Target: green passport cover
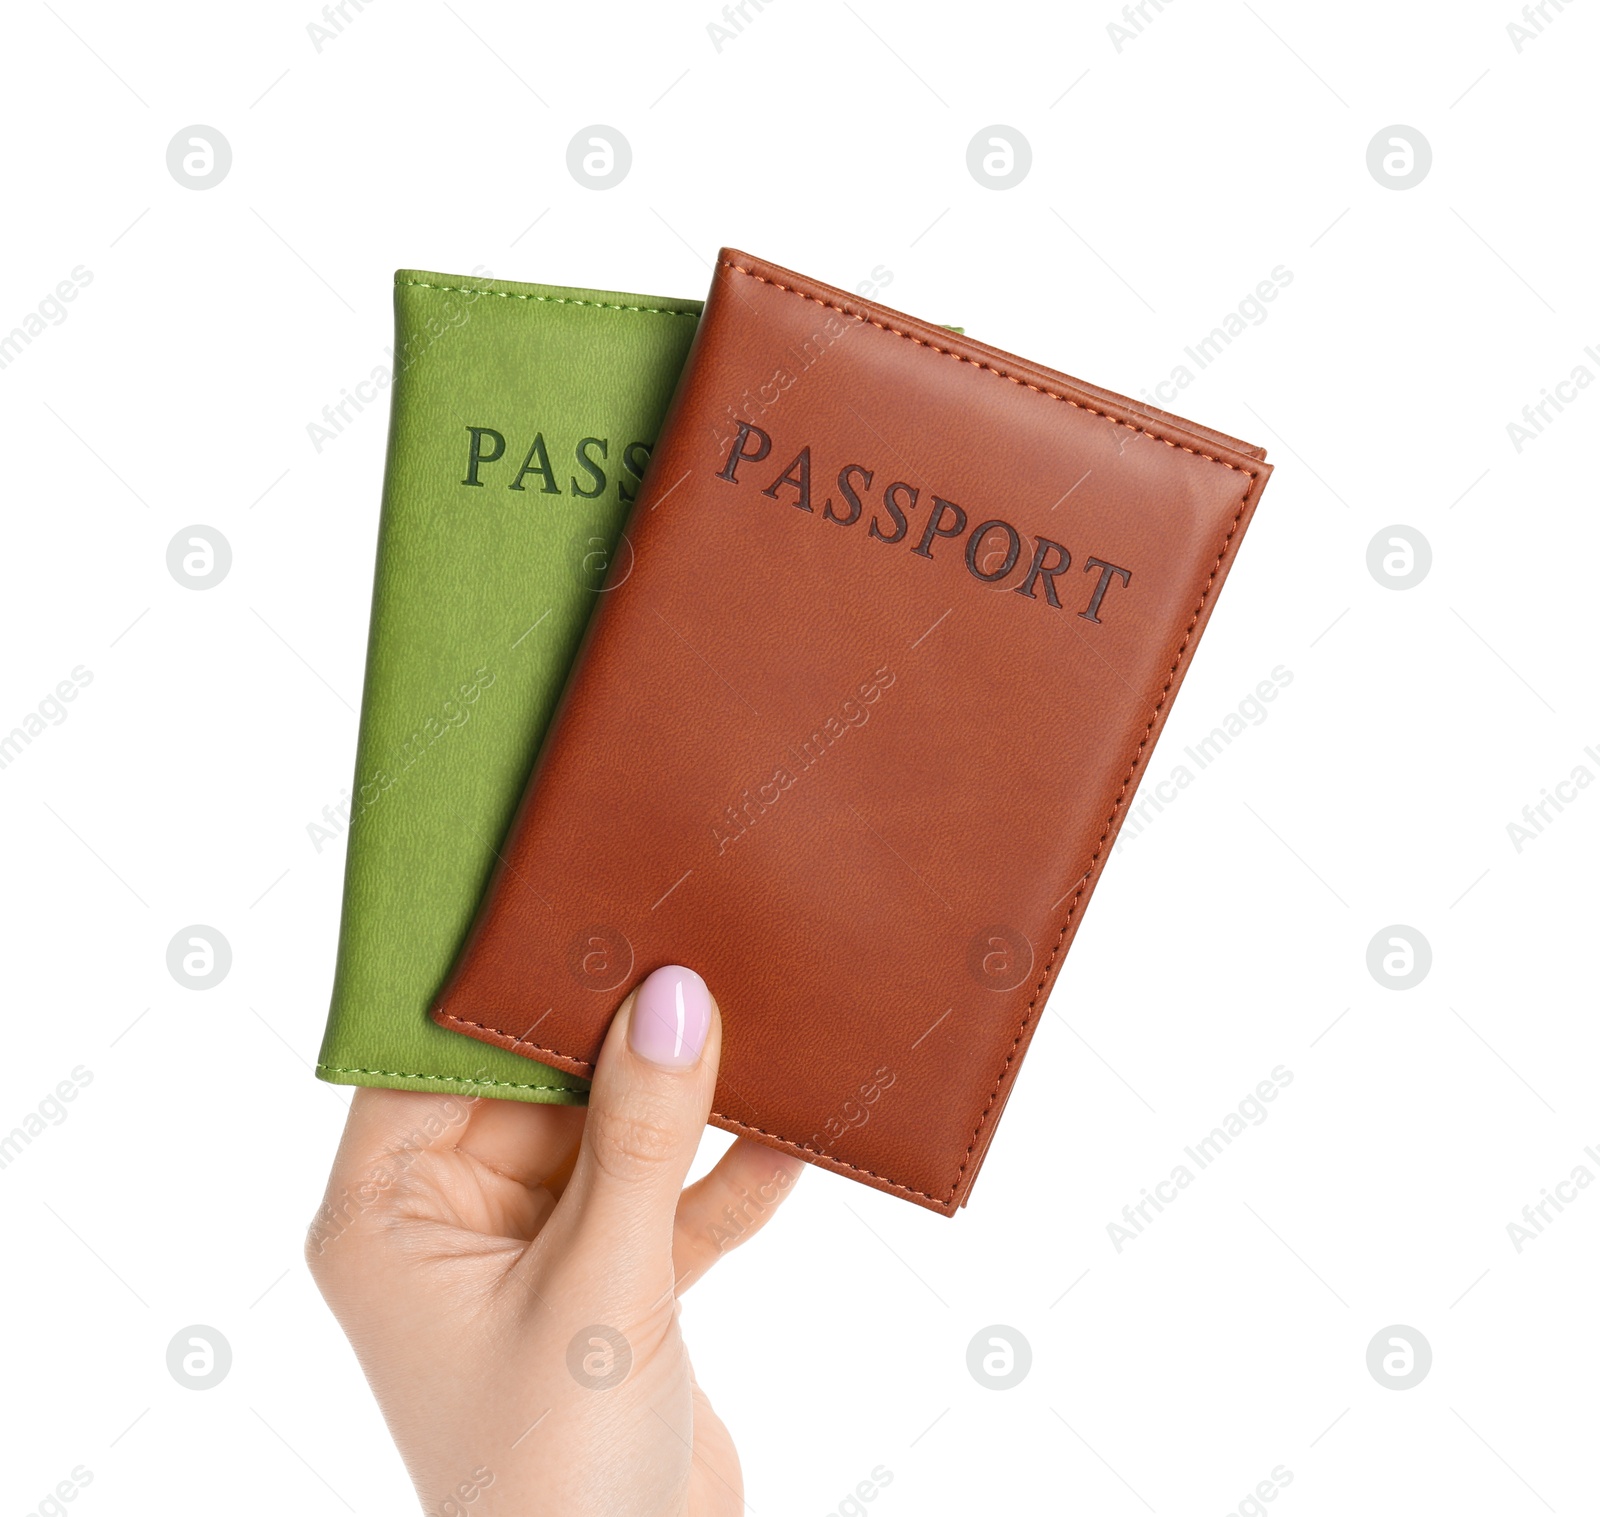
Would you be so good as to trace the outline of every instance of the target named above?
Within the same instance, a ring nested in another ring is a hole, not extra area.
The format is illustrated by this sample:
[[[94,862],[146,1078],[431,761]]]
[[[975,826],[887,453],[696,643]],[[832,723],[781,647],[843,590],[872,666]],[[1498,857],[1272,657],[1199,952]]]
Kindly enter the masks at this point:
[[[473,917],[589,615],[695,331],[702,303],[403,270],[395,276],[396,333],[389,436],[334,988],[317,1074],[326,1081],[574,1104],[584,1101],[588,1082],[439,1028],[426,1015]]]

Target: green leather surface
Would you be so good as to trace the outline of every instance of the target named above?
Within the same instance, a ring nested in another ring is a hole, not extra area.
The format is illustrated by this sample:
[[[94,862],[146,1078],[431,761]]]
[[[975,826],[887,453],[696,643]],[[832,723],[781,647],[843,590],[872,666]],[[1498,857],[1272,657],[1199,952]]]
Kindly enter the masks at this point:
[[[338,1083],[479,1094],[569,1104],[585,1100],[586,1081],[439,1028],[425,1014],[470,924],[594,600],[606,560],[639,482],[624,464],[643,465],[645,454],[629,444],[652,444],[696,328],[701,303],[400,270],[396,277],[395,377],[335,983],[317,1074]],[[466,484],[476,427],[479,484]]]

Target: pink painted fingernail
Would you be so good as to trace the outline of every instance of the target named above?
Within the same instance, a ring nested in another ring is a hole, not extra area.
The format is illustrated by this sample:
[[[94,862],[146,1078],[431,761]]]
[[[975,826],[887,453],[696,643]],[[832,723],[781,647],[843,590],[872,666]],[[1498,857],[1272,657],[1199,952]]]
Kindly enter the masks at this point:
[[[671,1068],[687,1068],[697,1063],[709,1029],[712,1002],[705,981],[695,971],[679,966],[666,966],[653,971],[640,986],[630,1022],[629,1043],[634,1052],[656,1064]]]

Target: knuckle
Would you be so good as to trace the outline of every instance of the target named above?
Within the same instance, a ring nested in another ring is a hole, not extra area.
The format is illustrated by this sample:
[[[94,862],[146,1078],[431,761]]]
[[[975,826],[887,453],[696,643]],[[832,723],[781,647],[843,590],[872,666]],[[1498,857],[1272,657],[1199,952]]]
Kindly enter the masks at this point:
[[[620,1109],[591,1109],[585,1121],[589,1147],[598,1168],[613,1179],[636,1181],[657,1173],[675,1158],[680,1141],[675,1126],[661,1113],[646,1105]]]
[[[355,1256],[360,1253],[362,1212],[347,1195],[324,1200],[308,1226],[304,1237],[303,1256],[312,1279],[321,1287],[334,1284],[341,1275],[348,1273],[359,1264]]]
[[[321,1283],[333,1275],[339,1252],[335,1246],[339,1235],[330,1224],[325,1209],[320,1209],[307,1228],[304,1239],[303,1252],[304,1261],[313,1279]]]

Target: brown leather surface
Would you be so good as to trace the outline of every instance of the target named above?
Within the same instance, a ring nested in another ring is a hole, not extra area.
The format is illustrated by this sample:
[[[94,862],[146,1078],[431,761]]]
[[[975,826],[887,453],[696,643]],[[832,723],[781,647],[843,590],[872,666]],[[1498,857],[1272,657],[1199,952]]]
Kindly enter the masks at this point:
[[[433,1015],[444,1025],[570,1071],[586,1074],[625,989],[665,962],[703,974],[724,1010],[725,1040],[714,1122],[948,1215],[965,1201],[1052,985],[1270,471],[1260,450],[728,249],[620,552],[475,925]],[[996,525],[968,555],[970,530],[989,520],[1016,530],[1017,563],[1003,575],[1011,533]],[[802,508],[802,448],[809,448],[809,510]]]

